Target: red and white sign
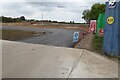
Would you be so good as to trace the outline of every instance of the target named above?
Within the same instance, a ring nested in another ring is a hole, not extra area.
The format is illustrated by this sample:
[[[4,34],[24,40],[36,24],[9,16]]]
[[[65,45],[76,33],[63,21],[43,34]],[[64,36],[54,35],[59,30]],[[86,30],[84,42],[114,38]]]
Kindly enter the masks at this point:
[[[104,30],[105,29],[101,28],[99,30],[99,35],[102,36],[104,35]]]
[[[91,19],[90,24],[89,32],[93,32],[96,33],[96,20],[92,20]]]

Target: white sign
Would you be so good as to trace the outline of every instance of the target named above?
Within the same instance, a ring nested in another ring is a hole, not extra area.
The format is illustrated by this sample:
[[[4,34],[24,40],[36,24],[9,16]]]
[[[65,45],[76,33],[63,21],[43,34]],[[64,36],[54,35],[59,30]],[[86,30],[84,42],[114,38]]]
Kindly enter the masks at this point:
[[[97,23],[96,25],[96,20],[92,20],[91,19],[90,24],[89,32],[93,32],[96,33],[96,27]]]
[[[116,0],[109,0],[109,8],[115,8]]]
[[[73,42],[78,42],[79,38],[79,32],[74,32]]]

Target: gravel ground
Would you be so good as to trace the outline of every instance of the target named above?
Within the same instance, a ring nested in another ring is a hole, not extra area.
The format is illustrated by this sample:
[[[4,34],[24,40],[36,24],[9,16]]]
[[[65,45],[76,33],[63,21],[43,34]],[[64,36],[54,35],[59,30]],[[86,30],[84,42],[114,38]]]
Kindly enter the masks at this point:
[[[84,37],[83,38],[75,47],[76,48],[80,48],[89,50],[93,51],[94,50],[93,47],[93,41],[94,35],[91,33],[88,34]]]

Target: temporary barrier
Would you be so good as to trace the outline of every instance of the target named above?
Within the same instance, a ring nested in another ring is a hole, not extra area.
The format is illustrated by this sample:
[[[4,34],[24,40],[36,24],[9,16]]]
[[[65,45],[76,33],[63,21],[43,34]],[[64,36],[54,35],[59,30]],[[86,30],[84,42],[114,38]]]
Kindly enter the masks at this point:
[[[96,34],[102,36],[104,33],[105,20],[105,15],[106,14],[103,13],[99,14],[99,16],[97,22],[97,29],[96,27],[97,31],[96,29]]]
[[[117,1],[113,0],[108,1],[110,2],[106,2],[106,6],[105,21],[104,36],[104,52],[108,54],[117,55],[115,56],[120,56],[120,0],[115,0]]]

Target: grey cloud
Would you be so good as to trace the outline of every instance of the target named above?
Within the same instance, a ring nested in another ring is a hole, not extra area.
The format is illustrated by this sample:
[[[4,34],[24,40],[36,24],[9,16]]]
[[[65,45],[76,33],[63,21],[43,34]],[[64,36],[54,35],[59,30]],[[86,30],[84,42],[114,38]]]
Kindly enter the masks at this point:
[[[65,7],[62,3],[56,2],[29,2],[27,3],[36,7],[42,7],[40,6],[49,7],[59,7],[57,6],[61,7]]]
[[[28,4],[32,6],[37,8],[38,9],[42,11],[49,11],[47,12],[53,11],[58,8],[66,8],[66,6],[61,3],[57,2],[28,2]]]
[[[87,5],[87,9],[90,9],[90,8],[93,3],[94,2],[83,2],[86,4],[84,4],[80,2],[74,2],[76,1],[70,2],[65,2],[66,1],[64,0],[64,2],[58,2],[60,0],[51,0],[53,2],[50,2],[50,0],[41,0],[36,2],[33,2],[33,0],[30,1],[32,2],[28,1],[30,2],[10,2],[3,5],[2,6],[3,11],[4,9],[3,14],[4,15],[11,16],[15,16],[13,17],[23,15],[27,17],[28,18],[33,18],[37,19],[39,15],[39,20],[40,18],[42,10],[44,14],[44,19],[59,20],[57,21],[61,20],[66,21],[74,20],[78,22],[79,21],[83,21],[81,17],[83,10],[85,10]]]
[[[20,3],[22,2],[11,2],[7,3],[3,5],[2,6],[3,9],[13,10],[14,9],[19,9],[23,7],[24,6]]]
[[[40,9],[38,10],[50,12],[55,10],[56,9],[61,8],[66,11],[73,12],[80,12],[86,9],[86,6],[81,4],[79,4],[75,2],[28,2],[28,4],[34,7]],[[91,4],[86,5],[89,7]]]
[[[64,6],[56,6],[59,8],[67,8]]]
[[[27,16],[32,15],[35,13],[32,11],[27,9],[26,7],[26,3],[24,2],[10,2],[8,3],[7,3],[3,5],[2,6],[2,10],[4,14],[2,15],[7,14],[20,15],[20,14],[23,15],[29,15]]]

